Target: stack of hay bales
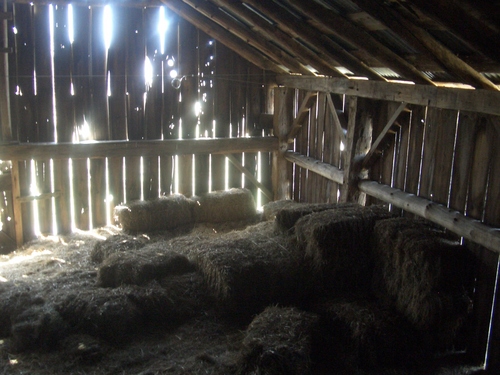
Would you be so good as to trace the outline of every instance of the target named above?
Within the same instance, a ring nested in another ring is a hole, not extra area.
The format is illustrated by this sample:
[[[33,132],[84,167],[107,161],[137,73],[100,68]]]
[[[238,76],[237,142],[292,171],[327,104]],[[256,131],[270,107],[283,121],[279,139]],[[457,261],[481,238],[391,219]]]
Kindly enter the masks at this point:
[[[234,188],[226,191],[217,191],[204,194],[198,197],[190,198],[194,203],[194,214],[195,222],[200,223],[213,223],[230,222],[255,219],[256,215],[256,205],[252,194],[248,189],[240,188]]]
[[[238,374],[293,374],[302,375],[311,373],[311,352],[313,343],[314,333],[317,328],[318,317],[314,314],[301,311],[295,308],[287,308],[271,306],[266,308],[263,312],[256,316],[247,329],[243,340],[238,363]]]
[[[251,314],[272,303],[300,303],[308,296],[310,283],[303,264],[303,251],[292,243],[286,236],[275,236],[274,231],[274,226],[272,222],[262,222],[243,231],[231,232],[209,241],[203,241],[195,246],[190,255],[197,264],[200,271],[204,276],[215,295],[222,303],[225,308],[235,311]]]
[[[385,206],[373,206],[365,207],[358,205],[348,204],[338,206],[334,209],[314,212],[299,219],[295,225],[295,234],[298,241],[305,249],[306,258],[310,263],[315,273],[320,279],[327,289],[340,293],[346,292],[350,294],[368,291],[371,280],[371,272],[373,263],[370,238],[376,221],[392,217]]]
[[[374,245],[377,258],[374,274],[374,288],[378,296],[387,300],[416,327],[431,334],[432,342],[438,350],[443,350],[450,345],[467,317],[471,307],[471,301],[467,293],[471,291],[471,280],[470,273],[471,255],[465,247],[450,239],[444,232],[426,221],[406,218],[395,218],[378,222],[374,230]]]
[[[266,204],[262,207],[263,215],[263,220],[275,220],[279,212],[286,208],[289,209],[295,207],[301,206],[303,204],[290,200],[287,199],[283,200],[273,201]]]
[[[135,233],[153,231],[174,229],[179,227],[193,225],[194,221],[193,208],[194,210],[194,202],[181,195],[172,195],[148,201],[137,201],[131,202],[125,205],[120,205],[115,208],[115,218],[121,225],[124,231]]]
[[[93,248],[91,252],[91,261],[95,263],[101,263],[107,258],[111,255],[118,252],[126,252],[139,249],[145,246],[149,241],[149,237],[142,235],[136,237],[124,234],[119,234],[108,237],[106,240],[97,242]]]

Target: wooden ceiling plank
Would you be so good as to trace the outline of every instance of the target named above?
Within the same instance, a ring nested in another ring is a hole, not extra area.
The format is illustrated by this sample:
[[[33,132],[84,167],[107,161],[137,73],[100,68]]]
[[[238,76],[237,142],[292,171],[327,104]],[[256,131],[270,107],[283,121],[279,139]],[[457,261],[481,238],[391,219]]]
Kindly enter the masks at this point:
[[[368,52],[375,58],[389,68],[397,73],[404,78],[409,79],[420,84],[424,84],[435,85],[430,79],[408,62],[395,53],[372,36],[348,20],[328,9],[312,2],[305,2],[298,0],[288,0],[288,2],[305,15],[305,17],[310,19],[311,24],[318,28],[324,33],[331,33]]]
[[[415,41],[421,45],[420,49],[424,48],[430,54],[451,74],[461,79],[465,83],[472,85],[473,87],[491,90],[498,90],[498,87],[458,57],[451,51],[439,42],[430,34],[427,31],[415,24],[403,14],[390,7],[383,4],[378,4],[375,6],[372,2],[365,0],[352,0],[359,6],[385,23],[409,43],[415,46]]]
[[[333,67],[334,66],[325,61],[317,54],[300,43],[282,30],[266,21],[248,8],[243,6],[241,2],[237,2],[225,0],[212,0],[213,3],[228,10],[252,26],[252,31],[262,34],[266,38],[271,39],[285,49],[296,53],[298,60],[304,65],[308,65],[317,70],[320,74],[338,77],[348,78]]]
[[[276,73],[288,73],[287,70],[271,60],[264,54],[243,42],[238,38],[217,24],[194,10],[186,4],[179,0],[163,0],[164,4],[171,10],[194,25],[201,30],[250,62],[262,69],[272,71]]]
[[[204,0],[184,0],[183,2],[199,13],[218,24],[242,40],[286,67],[292,72],[312,75],[311,71],[302,65],[294,58],[268,41],[244,26],[219,9],[218,7]],[[165,3],[172,3],[170,0]]]
[[[318,51],[318,56],[331,65],[338,63],[351,71],[357,75],[366,76],[367,78],[379,81],[385,81],[387,80],[372,69],[362,61],[355,57],[325,35],[320,32],[316,29],[298,22],[297,20],[283,12],[281,8],[272,2],[268,1],[264,2],[259,0],[245,0],[245,2],[265,15],[270,19],[277,23],[279,28],[293,37],[304,41]]]
[[[477,90],[438,87],[425,85],[415,85],[400,83],[391,83],[371,81],[321,77],[302,77],[287,75],[278,75],[276,79],[277,83],[284,86],[311,91],[319,91],[350,95],[366,98],[402,102],[424,106],[448,109],[464,110],[495,115],[500,115],[500,92],[488,90],[476,89]]]

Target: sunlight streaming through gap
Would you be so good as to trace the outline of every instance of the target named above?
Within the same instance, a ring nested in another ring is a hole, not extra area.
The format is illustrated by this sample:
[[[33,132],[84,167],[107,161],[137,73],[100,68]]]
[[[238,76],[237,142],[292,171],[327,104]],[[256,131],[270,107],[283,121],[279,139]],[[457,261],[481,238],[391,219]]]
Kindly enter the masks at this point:
[[[74,23],[73,8],[72,4],[69,4],[68,7],[68,16],[67,14],[68,20],[68,37],[71,45],[74,41]]]
[[[164,5],[159,8],[159,14],[158,31],[160,39],[160,51],[162,55],[165,54],[165,48],[166,32],[168,28],[168,21],[166,18]]]
[[[92,187],[90,168],[90,158],[87,158],[87,171],[86,169],[87,174],[88,194],[88,212],[89,230],[93,230],[93,216],[92,203],[91,185]]]
[[[55,237],[58,233],[57,216],[56,206],[56,202],[55,197],[51,197],[52,217],[52,233]],[[49,162],[50,168],[50,178],[51,192],[55,192],[54,168],[54,163],[52,158]]]
[[[261,165],[262,161],[261,157],[261,153],[260,150],[257,154],[257,180],[258,182],[262,182],[262,178]],[[259,209],[260,210],[262,206],[262,192],[260,188],[258,188],[257,191],[257,209]]]
[[[69,178],[70,184],[69,182],[70,194],[70,214],[71,230],[73,233],[76,229],[75,216],[75,204],[74,199],[75,195],[74,190],[73,175],[74,177],[73,168],[73,160],[70,158],[68,161],[69,174]]]
[[[106,210],[106,223],[108,226],[112,224],[111,215],[111,206],[113,202],[113,195],[110,194],[109,169],[109,160],[106,156],[105,161],[105,191],[106,189],[105,197],[105,201],[104,199]]]
[[[144,160],[142,156],[140,158],[140,200],[144,200]]]
[[[54,31],[55,33],[54,26],[54,7],[51,3],[49,6],[49,24],[50,46],[50,56],[51,74],[52,94],[53,127],[54,127],[53,141],[57,143],[58,142],[57,125],[56,97],[55,86],[55,50]]]
[[[103,26],[104,42],[106,51],[110,49],[112,39],[113,31],[113,25],[112,10],[110,5],[106,5],[104,8],[103,19]]]

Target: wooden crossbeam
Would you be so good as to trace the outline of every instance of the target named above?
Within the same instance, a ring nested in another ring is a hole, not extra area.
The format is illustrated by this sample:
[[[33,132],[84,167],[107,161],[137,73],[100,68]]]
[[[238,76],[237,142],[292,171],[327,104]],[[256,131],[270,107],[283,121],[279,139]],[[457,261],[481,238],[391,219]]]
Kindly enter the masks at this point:
[[[287,136],[288,143],[292,143],[294,139],[297,135],[300,130],[305,119],[313,103],[317,96],[317,92],[308,92],[302,102],[300,106],[297,114],[294,120],[291,128]]]
[[[341,141],[345,146],[346,142],[346,131],[342,126],[332,99],[329,93],[327,96],[328,105],[333,117],[334,122],[338,132],[339,133],[341,138]]]
[[[366,168],[372,164],[374,160],[374,156],[378,149],[378,148],[385,137],[402,111],[406,108],[406,103],[402,102],[390,118],[385,126],[373,144],[364,159],[362,165],[363,168]]]
[[[256,179],[254,175],[237,160],[233,155],[229,154],[225,154],[225,155],[232,164],[249,179],[249,181],[263,192],[263,194],[271,200],[273,200],[273,196],[272,192],[267,189],[266,186]]]

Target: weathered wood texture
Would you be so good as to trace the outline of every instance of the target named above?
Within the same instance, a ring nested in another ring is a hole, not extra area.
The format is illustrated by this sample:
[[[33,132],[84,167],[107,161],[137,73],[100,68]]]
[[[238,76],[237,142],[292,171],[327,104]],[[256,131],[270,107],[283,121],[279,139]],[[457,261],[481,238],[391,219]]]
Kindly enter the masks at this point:
[[[272,129],[260,127],[259,118],[266,112],[265,97],[270,85],[263,66],[284,72],[273,63],[262,61],[257,67],[208,35],[228,32],[205,22],[207,34],[181,18],[166,7],[164,11],[168,24],[162,40],[158,27],[160,7],[111,7],[111,20],[104,6],[11,3],[13,18],[9,23],[16,26],[14,53],[9,54],[11,105],[14,138],[3,137],[4,144],[0,148],[0,160],[13,160],[12,184],[6,192],[12,203],[12,223],[7,223],[7,215],[2,215],[4,233],[21,244],[41,233],[50,234],[78,229],[85,230],[110,223],[114,205],[135,199],[149,199],[170,193],[200,194],[214,190],[245,186],[264,204],[269,198],[271,186],[270,153],[277,149],[277,140],[272,136]],[[106,43],[105,26],[113,27],[110,43]],[[224,154],[230,154],[240,170],[227,160]],[[172,82],[172,70],[177,71],[179,82]],[[242,55],[251,56],[245,49]]]

